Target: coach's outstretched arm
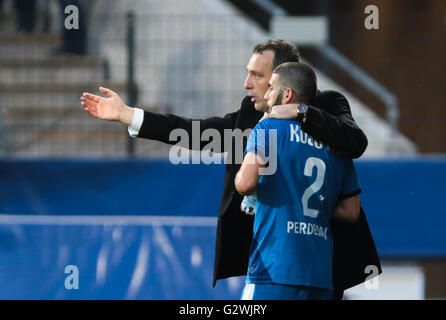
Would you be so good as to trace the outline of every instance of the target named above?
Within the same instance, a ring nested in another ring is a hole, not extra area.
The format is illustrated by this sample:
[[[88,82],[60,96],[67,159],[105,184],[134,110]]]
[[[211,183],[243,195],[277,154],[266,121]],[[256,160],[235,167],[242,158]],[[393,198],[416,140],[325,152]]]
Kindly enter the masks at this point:
[[[368,143],[367,138],[363,132],[357,125],[352,117],[349,104],[343,95],[335,91],[323,91],[317,95],[314,107],[310,104],[306,121],[302,125],[303,130],[316,139],[331,147],[344,156],[350,158],[359,158],[364,152]],[[104,88],[100,88],[101,93],[105,94],[109,97],[102,97],[88,93],[84,93],[81,98],[82,104],[91,115],[100,119],[120,121],[128,126],[132,125],[134,109],[125,105],[119,96],[111,90]],[[169,140],[171,131],[178,128],[186,130],[192,138],[193,120],[170,114],[166,115],[144,111],[144,124],[135,136],[159,141],[171,144],[177,143]],[[203,131],[209,128],[218,130],[224,139],[224,129],[233,129],[242,109],[222,117],[213,117],[200,120],[200,136]],[[297,104],[288,104],[281,106],[274,106],[269,117],[275,118],[290,119],[296,118]],[[249,117],[257,117],[256,113],[261,114],[253,108],[248,96],[240,103],[244,111],[250,112]],[[197,146],[200,150],[206,145],[207,141],[201,141]],[[221,150],[225,152],[226,143],[222,138]],[[187,148],[193,148],[194,144],[190,141]]]
[[[105,120],[119,121],[129,126],[129,134],[134,137],[144,138],[158,141],[173,145],[178,143],[182,147],[195,150],[202,150],[209,142],[202,139],[196,143],[192,140],[195,135],[194,132],[199,126],[199,133],[198,137],[201,137],[203,132],[208,129],[216,129],[220,134],[221,140],[220,151],[225,152],[231,145],[226,143],[225,129],[235,129],[235,124],[240,115],[240,109],[234,112],[226,114],[224,117],[212,117],[204,119],[191,119],[178,116],[171,114],[161,114],[127,106],[118,95],[111,90],[101,87],[100,92],[107,95],[107,97],[103,97],[88,93],[82,93],[81,102],[85,109],[94,117]],[[175,129],[183,129],[188,133],[189,141],[178,141],[170,139],[171,133]],[[253,113],[257,113],[256,123],[263,113],[255,111],[254,107],[251,107]],[[242,107],[250,98],[246,97],[242,102]],[[140,129],[133,129],[136,127]]]

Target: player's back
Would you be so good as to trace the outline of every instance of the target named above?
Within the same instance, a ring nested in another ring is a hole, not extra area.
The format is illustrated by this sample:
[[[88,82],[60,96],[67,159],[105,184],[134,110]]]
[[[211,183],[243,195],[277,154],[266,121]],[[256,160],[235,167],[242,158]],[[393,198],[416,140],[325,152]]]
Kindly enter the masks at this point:
[[[264,152],[271,162],[276,160],[276,173],[261,176],[257,188],[257,205],[254,226],[254,239],[252,244],[248,280],[257,283],[275,283],[312,286],[321,288],[332,289],[331,269],[332,265],[332,238],[329,226],[329,219],[341,194],[358,190],[356,176],[345,179],[353,167],[352,162],[339,156],[301,130],[299,122],[288,120],[265,119],[255,127],[246,151],[252,146],[254,135],[258,139],[264,135],[265,143],[255,144],[259,149],[264,148]],[[269,141],[275,131],[277,140],[274,144]],[[277,158],[272,158],[272,151],[276,146]]]

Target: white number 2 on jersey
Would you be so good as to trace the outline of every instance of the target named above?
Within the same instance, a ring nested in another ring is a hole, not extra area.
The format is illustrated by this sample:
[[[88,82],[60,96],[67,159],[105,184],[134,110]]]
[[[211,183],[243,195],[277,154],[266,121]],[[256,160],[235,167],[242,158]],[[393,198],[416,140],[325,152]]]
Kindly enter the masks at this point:
[[[304,175],[308,177],[313,177],[313,167],[316,167],[316,178],[314,182],[306,189],[302,196],[303,214],[308,217],[317,218],[320,210],[308,208],[308,204],[309,198],[314,194],[320,190],[324,182],[326,167],[325,163],[321,159],[313,157],[311,157],[306,160],[304,171]]]

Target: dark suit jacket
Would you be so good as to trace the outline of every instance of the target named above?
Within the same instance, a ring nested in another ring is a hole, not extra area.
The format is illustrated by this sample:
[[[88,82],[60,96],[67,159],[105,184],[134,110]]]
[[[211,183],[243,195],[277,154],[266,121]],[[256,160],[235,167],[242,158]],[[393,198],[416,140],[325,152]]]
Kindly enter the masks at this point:
[[[235,189],[234,178],[239,169],[241,164],[227,164],[222,197],[218,217],[213,286],[218,279],[247,274],[250,247],[253,229],[253,216],[247,215],[241,212],[240,205],[243,198]],[[309,108],[306,121],[301,128],[314,138],[328,145],[347,157],[356,158],[362,155],[367,146],[367,138],[353,120],[347,100],[340,93],[333,91],[319,92],[312,104]],[[366,218],[361,207],[361,212],[359,221],[353,225],[341,222],[332,222],[332,232],[334,241],[333,276],[335,291],[340,291],[363,282],[368,275],[364,272],[367,265],[376,265],[381,273],[380,262]],[[222,140],[221,150],[228,151],[228,158],[233,157],[235,144],[224,143],[224,129],[252,129],[262,117],[264,113],[256,111],[249,97],[245,97],[241,104],[241,108],[222,117],[212,117],[200,121],[200,132],[210,128],[218,130],[221,134]],[[186,130],[192,138],[192,119],[188,119],[174,115],[165,115],[145,111],[144,120],[138,136],[176,145],[177,141],[169,141],[170,132],[174,129],[181,128]],[[224,150],[227,145],[232,145],[232,150]],[[202,142],[201,149],[210,142]],[[193,146],[192,141],[189,141],[188,147]],[[242,148],[246,146],[245,140]]]

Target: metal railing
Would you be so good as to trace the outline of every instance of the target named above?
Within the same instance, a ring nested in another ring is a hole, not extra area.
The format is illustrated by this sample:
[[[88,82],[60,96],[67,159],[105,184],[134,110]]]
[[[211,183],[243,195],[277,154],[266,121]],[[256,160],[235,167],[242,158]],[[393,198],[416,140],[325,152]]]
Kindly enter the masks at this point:
[[[120,95],[127,105],[162,112],[200,118],[224,114],[236,110],[245,93],[243,89],[246,62],[250,55],[254,43],[245,36],[244,31],[234,33],[231,22],[244,17],[228,15],[166,15],[122,12],[105,16],[90,15],[88,30],[90,42],[97,42],[100,50],[93,49],[87,56],[54,56],[50,53],[52,48],[60,44],[60,36],[53,31],[49,33],[38,32],[30,35],[19,35],[14,33],[0,34],[0,38],[7,40],[0,50],[0,107],[2,126],[2,156],[127,156],[137,155],[168,156],[168,146],[153,141],[129,138],[126,127],[118,123],[99,120],[92,117],[81,107],[79,97],[85,90],[99,95],[98,86],[109,87]]]

